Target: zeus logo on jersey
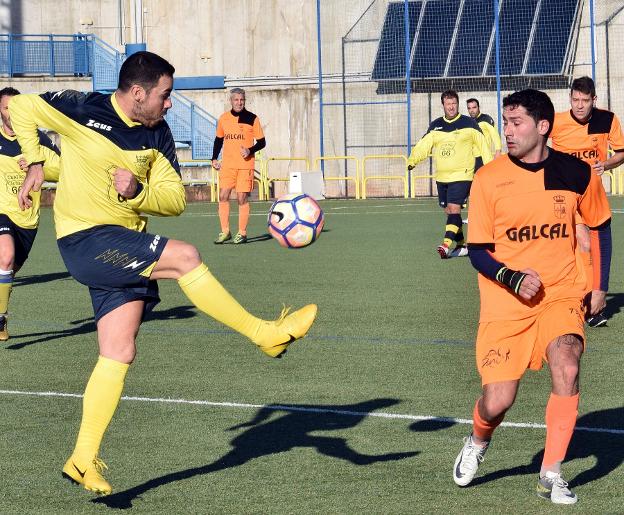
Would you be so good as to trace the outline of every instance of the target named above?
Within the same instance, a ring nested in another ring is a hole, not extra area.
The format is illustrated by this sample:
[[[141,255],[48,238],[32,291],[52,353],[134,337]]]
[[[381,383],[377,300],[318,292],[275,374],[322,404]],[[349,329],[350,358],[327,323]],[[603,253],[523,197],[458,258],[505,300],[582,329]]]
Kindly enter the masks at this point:
[[[540,226],[536,225],[525,226],[518,228],[513,227],[507,230],[506,234],[509,240],[521,242],[543,238],[547,239],[566,238],[570,237],[568,226],[566,223],[557,223],[555,224],[544,224]]]
[[[87,124],[85,126],[90,127],[107,131],[111,131],[112,127],[109,125],[104,124],[96,121],[92,119],[89,119]]]
[[[150,249],[152,252],[156,252],[156,249],[159,242],[161,238],[160,235],[155,235],[154,239],[150,245]]]

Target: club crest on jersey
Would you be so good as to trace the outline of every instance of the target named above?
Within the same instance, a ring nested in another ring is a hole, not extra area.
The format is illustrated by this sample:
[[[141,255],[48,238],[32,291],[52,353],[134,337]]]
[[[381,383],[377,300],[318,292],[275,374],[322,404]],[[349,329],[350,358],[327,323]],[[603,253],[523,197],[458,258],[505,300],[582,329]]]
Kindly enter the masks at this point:
[[[556,217],[561,219],[564,218],[566,214],[565,197],[564,195],[554,195],[553,199],[555,203],[554,206],[554,213]]]
[[[104,124],[96,121],[92,119],[89,119],[86,125],[87,127],[91,127],[97,129],[108,131],[112,131],[112,126]]]
[[[443,157],[452,157],[455,153],[455,151],[454,146],[455,146],[454,142],[446,142],[448,143],[443,143],[440,147],[440,149],[439,154]]]

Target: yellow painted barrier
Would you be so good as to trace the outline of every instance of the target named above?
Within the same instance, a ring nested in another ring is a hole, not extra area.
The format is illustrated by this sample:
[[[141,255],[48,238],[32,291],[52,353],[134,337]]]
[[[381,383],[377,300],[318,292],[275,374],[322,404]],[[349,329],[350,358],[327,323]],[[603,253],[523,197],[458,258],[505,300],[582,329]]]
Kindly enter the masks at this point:
[[[362,157],[362,179],[361,198],[366,200],[366,183],[370,180],[401,180],[404,185],[404,198],[408,198],[409,194],[409,173],[407,167],[407,157],[403,155],[370,155]],[[402,175],[386,175],[380,176],[378,175],[366,176],[366,165],[368,161],[383,159],[389,160],[394,159],[400,159],[404,161],[405,173]]]
[[[355,191],[355,199],[360,199],[360,171],[359,160],[353,156],[325,156],[321,157],[317,157],[314,162],[314,168],[320,170],[320,161],[339,160],[351,160],[355,161],[355,176],[341,176],[343,177],[335,176],[324,176],[324,181],[354,181]]]
[[[416,198],[416,181],[419,179],[434,179],[435,181],[435,175],[430,174],[427,174],[423,175],[411,175],[411,198]]]
[[[310,163],[308,158],[302,157],[270,157],[272,158],[267,158],[264,164],[264,177],[265,199],[269,200],[270,196],[270,187],[272,183],[279,182],[285,182],[289,181],[289,177],[285,177],[269,176],[269,166],[270,162],[275,161],[304,161],[306,164],[306,170],[309,171],[310,169]]]

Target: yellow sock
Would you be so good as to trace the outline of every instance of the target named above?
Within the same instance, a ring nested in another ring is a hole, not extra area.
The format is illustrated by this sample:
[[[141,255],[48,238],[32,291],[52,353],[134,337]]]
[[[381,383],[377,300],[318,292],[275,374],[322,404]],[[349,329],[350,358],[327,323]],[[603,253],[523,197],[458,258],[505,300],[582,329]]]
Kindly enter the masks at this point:
[[[8,308],[9,298],[12,290],[13,276],[13,270],[7,271],[0,269],[0,314],[7,314]]]
[[[92,461],[98,453],[103,436],[117,408],[123,388],[125,378],[129,365],[107,358],[100,356],[86,387],[83,399],[83,409],[82,420],[73,456],[77,465],[82,468]]]
[[[195,306],[203,312],[247,337],[253,339],[257,334],[260,328],[262,320],[250,314],[239,304],[210,272],[206,265],[202,263],[198,267],[181,277],[178,282],[184,293]]]

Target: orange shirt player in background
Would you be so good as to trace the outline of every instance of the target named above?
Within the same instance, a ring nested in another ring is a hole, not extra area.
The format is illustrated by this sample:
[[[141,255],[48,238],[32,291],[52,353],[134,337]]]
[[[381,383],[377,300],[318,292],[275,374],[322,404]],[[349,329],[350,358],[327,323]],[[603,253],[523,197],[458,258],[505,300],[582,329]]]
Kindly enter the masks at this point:
[[[548,96],[540,91],[528,89],[514,93],[503,100],[504,133],[509,153],[483,166],[475,176],[472,186],[469,212],[468,255],[478,274],[481,308],[476,345],[476,362],[482,381],[482,395],[476,402],[473,413],[473,430],[456,459],[453,471],[454,482],[460,486],[467,486],[474,477],[487,449],[493,433],[515,401],[520,379],[527,369],[539,370],[545,360],[551,372],[551,392],[546,409],[546,439],[544,455],[537,484],[537,495],[556,504],[574,504],[578,499],[562,478],[560,469],[575,427],[579,400],[579,366],[584,347],[584,324],[582,306],[586,278],[576,258],[575,222],[579,212],[598,237],[599,243],[606,250],[611,249],[610,210],[604,189],[595,181],[589,165],[567,154],[550,149],[546,144],[554,119],[554,107]]]
[[[619,120],[614,113],[594,107],[597,98],[594,82],[590,77],[585,76],[576,79],[572,82],[570,96],[571,110],[556,113],[553,130],[550,136],[553,149],[573,155],[589,164],[598,177],[605,171],[618,167],[624,160],[624,138]],[[600,278],[608,275],[609,270],[600,270],[609,265],[604,263],[595,248],[595,242],[590,242],[590,231],[580,218],[576,226],[576,234],[579,245],[579,256],[586,271],[588,300],[586,320],[590,327],[597,327],[607,324],[607,319],[603,312],[606,305],[606,286],[600,283]],[[609,146],[614,153],[611,157],[607,156]]]
[[[232,109],[221,116],[218,121],[212,156],[212,166],[219,171],[219,204],[218,209],[221,231],[214,243],[221,244],[231,239],[231,234],[229,226],[229,213],[230,209],[229,200],[232,189],[236,190],[239,209],[239,230],[232,243],[239,244],[247,242],[247,228],[250,212],[248,197],[253,188],[255,157],[255,153],[265,147],[266,142],[258,117],[245,109],[245,91],[240,88],[235,88],[230,91],[230,101]],[[223,148],[222,162],[218,162],[218,156]]]

